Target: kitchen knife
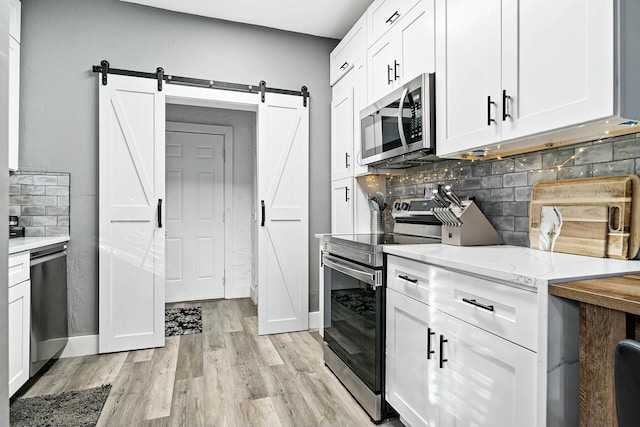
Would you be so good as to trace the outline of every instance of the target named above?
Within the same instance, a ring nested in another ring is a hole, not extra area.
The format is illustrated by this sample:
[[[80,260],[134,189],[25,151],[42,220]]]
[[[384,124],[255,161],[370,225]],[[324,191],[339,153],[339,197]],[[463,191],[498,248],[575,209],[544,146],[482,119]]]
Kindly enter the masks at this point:
[[[437,189],[433,189],[433,194],[443,207],[448,207],[451,203],[449,202],[441,195]]]
[[[458,196],[453,190],[449,184],[444,187],[445,193],[454,203],[457,206],[461,209],[463,209],[462,203],[460,198]]]

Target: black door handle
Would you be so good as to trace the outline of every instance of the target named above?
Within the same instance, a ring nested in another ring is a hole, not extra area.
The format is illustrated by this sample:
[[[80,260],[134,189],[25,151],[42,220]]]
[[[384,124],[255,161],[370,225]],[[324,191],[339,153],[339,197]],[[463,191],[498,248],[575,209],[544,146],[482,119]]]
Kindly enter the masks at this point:
[[[385,22],[385,23],[392,24],[400,15],[398,11],[395,11]]]
[[[399,79],[398,68],[400,65],[395,59],[394,61],[394,81]]]
[[[492,305],[486,305],[479,303],[474,299],[462,298],[463,303],[464,302],[483,309],[489,311],[493,312],[494,310],[494,306]]]
[[[506,90],[503,90],[502,96],[503,110],[502,120],[505,121],[507,117],[511,117],[509,109],[509,104],[511,100],[511,96],[507,95]]]
[[[398,276],[401,280],[402,279],[411,283],[416,284],[418,283],[418,281],[417,279],[413,279],[408,276],[404,275],[400,275]]]
[[[391,73],[393,70],[391,66],[389,65],[388,64],[387,73],[388,81],[388,85],[389,85],[394,81],[391,78]]]
[[[264,227],[265,225],[265,204],[264,200],[261,200],[261,227]]]
[[[491,118],[491,106],[496,104],[491,100],[491,96],[488,96],[487,99],[487,125],[490,126],[491,126],[492,122],[495,122],[495,120]]]
[[[448,342],[449,341],[445,339],[443,335],[440,335],[440,362],[439,364],[440,368],[443,368],[445,362],[448,362],[448,359],[444,358],[444,343]]]
[[[158,199],[157,208],[157,214],[158,220],[157,225],[158,223],[158,228],[162,228],[162,199]]]
[[[431,350],[431,336],[436,334],[433,332],[431,328],[428,328],[427,343],[427,359],[431,359],[431,354],[435,354],[435,350]]]

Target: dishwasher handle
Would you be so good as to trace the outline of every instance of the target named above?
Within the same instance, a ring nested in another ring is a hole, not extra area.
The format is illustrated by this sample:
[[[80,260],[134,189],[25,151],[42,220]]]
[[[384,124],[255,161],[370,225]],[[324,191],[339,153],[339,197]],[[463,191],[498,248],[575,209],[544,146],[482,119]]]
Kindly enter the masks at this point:
[[[47,255],[34,257],[31,258],[30,265],[33,266],[37,265],[66,256],[67,254],[66,250],[62,250],[57,252],[51,253]]]

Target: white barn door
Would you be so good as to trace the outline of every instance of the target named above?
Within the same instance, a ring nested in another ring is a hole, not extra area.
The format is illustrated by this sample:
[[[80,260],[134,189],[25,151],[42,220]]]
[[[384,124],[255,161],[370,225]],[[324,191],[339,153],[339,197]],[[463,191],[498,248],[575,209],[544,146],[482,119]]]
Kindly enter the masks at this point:
[[[99,352],[103,353],[164,346],[164,257],[164,209],[162,202],[165,198],[165,97],[163,92],[158,92],[156,80],[123,76],[109,75],[107,86],[99,84],[99,297]]]
[[[308,329],[309,245],[309,223],[308,219],[309,189],[309,107],[304,107],[302,97],[281,94],[267,93],[265,102],[258,105],[258,139],[257,148],[258,170],[258,198],[257,203],[258,219],[258,331],[260,335]]]

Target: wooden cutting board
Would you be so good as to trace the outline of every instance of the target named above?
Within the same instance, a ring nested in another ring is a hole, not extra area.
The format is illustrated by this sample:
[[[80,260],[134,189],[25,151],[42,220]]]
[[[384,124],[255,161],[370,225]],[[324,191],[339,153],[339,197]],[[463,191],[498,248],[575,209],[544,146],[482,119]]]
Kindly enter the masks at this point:
[[[601,239],[592,237],[597,236],[602,225],[602,211],[595,208],[603,207],[607,210],[605,223],[607,230],[605,253],[607,257],[621,259],[635,258],[640,247],[640,178],[636,175],[623,175],[619,176],[577,179],[536,183],[532,190],[529,219],[530,247],[538,247],[540,240],[540,222],[543,207],[575,207],[579,210],[567,212],[573,224],[567,229],[575,230],[578,226],[593,232],[585,242],[572,241],[568,247],[565,241],[559,246],[574,253],[585,254],[589,252],[601,253],[599,249],[595,250],[591,246],[599,247]],[[586,213],[578,213],[582,209]],[[554,250],[559,250],[554,245]]]
[[[598,257],[605,257],[607,253],[608,209],[606,205],[567,206],[558,205],[556,206],[543,206],[536,211],[540,216],[532,218],[539,227],[530,229],[530,244],[531,248],[550,251],[577,254]]]

